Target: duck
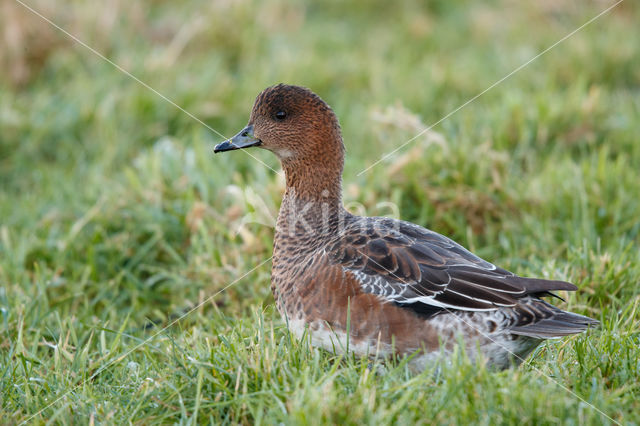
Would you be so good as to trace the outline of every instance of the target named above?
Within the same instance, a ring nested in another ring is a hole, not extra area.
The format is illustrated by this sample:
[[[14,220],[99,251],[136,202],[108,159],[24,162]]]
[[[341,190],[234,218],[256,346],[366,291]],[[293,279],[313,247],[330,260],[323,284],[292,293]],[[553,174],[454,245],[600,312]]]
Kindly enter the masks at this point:
[[[247,126],[230,139],[215,146],[214,153],[253,148],[269,150],[278,157],[285,175],[286,186],[275,227],[272,263],[271,286],[277,308],[292,334],[301,339],[308,335],[313,346],[340,353],[351,352],[358,356],[373,358],[406,358],[412,371],[422,371],[438,360],[451,358],[460,347],[471,360],[482,360],[488,366],[499,370],[519,365],[542,341],[580,333],[598,324],[598,320],[562,310],[544,300],[559,291],[576,291],[576,285],[564,281],[522,277],[482,259],[448,237],[413,223],[386,217],[362,217],[347,212],[342,201],[342,179],[345,149],[338,119],[330,106],[308,88],[279,83],[262,91],[255,100]]]

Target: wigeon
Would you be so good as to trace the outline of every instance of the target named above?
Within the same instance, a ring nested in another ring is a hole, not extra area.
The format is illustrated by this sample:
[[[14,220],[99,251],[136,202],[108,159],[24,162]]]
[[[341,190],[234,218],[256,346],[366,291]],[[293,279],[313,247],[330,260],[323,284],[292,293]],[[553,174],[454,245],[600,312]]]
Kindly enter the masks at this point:
[[[281,84],[266,89],[257,97],[247,126],[231,139],[216,145],[214,153],[258,146],[272,152],[280,159],[286,178],[286,188],[276,224],[271,284],[278,309],[292,332],[299,338],[308,330],[313,345],[333,351],[349,350],[361,356],[411,356],[411,369],[420,370],[438,358],[449,356],[456,345],[462,344],[470,359],[478,359],[479,352],[489,365],[500,369],[519,364],[544,339],[575,334],[597,324],[596,320],[557,308],[542,299],[560,290],[573,291],[578,288],[569,282],[521,277],[480,258],[445,236],[408,222],[382,217],[362,217],[351,214],[343,207],[341,190],[344,159],[344,147],[338,120],[331,108],[318,96],[306,88]]]

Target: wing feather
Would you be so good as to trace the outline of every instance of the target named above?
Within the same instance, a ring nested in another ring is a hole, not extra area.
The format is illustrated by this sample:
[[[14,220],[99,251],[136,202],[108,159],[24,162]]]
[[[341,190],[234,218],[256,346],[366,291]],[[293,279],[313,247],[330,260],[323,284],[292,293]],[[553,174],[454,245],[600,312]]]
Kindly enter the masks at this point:
[[[358,218],[345,229],[328,251],[329,259],[355,275],[360,281],[364,291],[376,294],[402,306],[414,305],[415,309],[431,312],[441,308],[472,311],[496,309],[515,306],[519,299],[528,295],[544,294],[556,290],[576,290],[575,285],[564,282],[520,277],[480,258],[446,237],[411,223],[384,218]]]

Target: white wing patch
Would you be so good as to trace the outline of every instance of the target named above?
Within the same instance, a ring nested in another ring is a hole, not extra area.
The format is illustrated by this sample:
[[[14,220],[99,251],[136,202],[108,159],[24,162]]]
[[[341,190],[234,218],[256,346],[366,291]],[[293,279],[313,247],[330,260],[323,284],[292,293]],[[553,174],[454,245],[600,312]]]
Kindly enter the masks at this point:
[[[514,306],[512,305],[497,305],[494,307],[484,309],[472,308],[467,308],[463,306],[453,305],[445,303],[435,300],[435,296],[445,291],[446,287],[451,280],[449,276],[449,282],[443,284],[443,290],[432,295],[410,296],[406,293],[415,293],[417,290],[413,282],[397,283],[391,283],[382,276],[378,275],[369,275],[356,270],[345,268],[344,270],[352,273],[359,282],[364,292],[378,295],[385,298],[388,302],[394,302],[406,304],[417,303],[421,303],[440,308],[469,311],[493,311],[497,309],[501,306]],[[474,298],[464,294],[450,290],[446,290],[460,296],[485,303],[492,303],[491,301],[483,299]]]

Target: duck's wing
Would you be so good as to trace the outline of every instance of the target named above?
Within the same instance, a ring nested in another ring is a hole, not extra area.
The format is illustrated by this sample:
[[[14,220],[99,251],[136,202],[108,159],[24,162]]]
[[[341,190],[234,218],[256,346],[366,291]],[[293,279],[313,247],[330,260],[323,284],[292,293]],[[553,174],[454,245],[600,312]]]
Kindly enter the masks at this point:
[[[432,313],[442,309],[465,310],[469,311],[492,310],[516,305],[519,299],[529,295],[546,295],[555,290],[577,290],[574,285],[566,282],[519,277],[480,258],[453,241],[437,233],[407,222],[384,218],[361,218],[343,230],[339,237],[327,250],[330,261],[341,266],[356,277],[365,292],[376,294],[388,300],[426,314]]]

